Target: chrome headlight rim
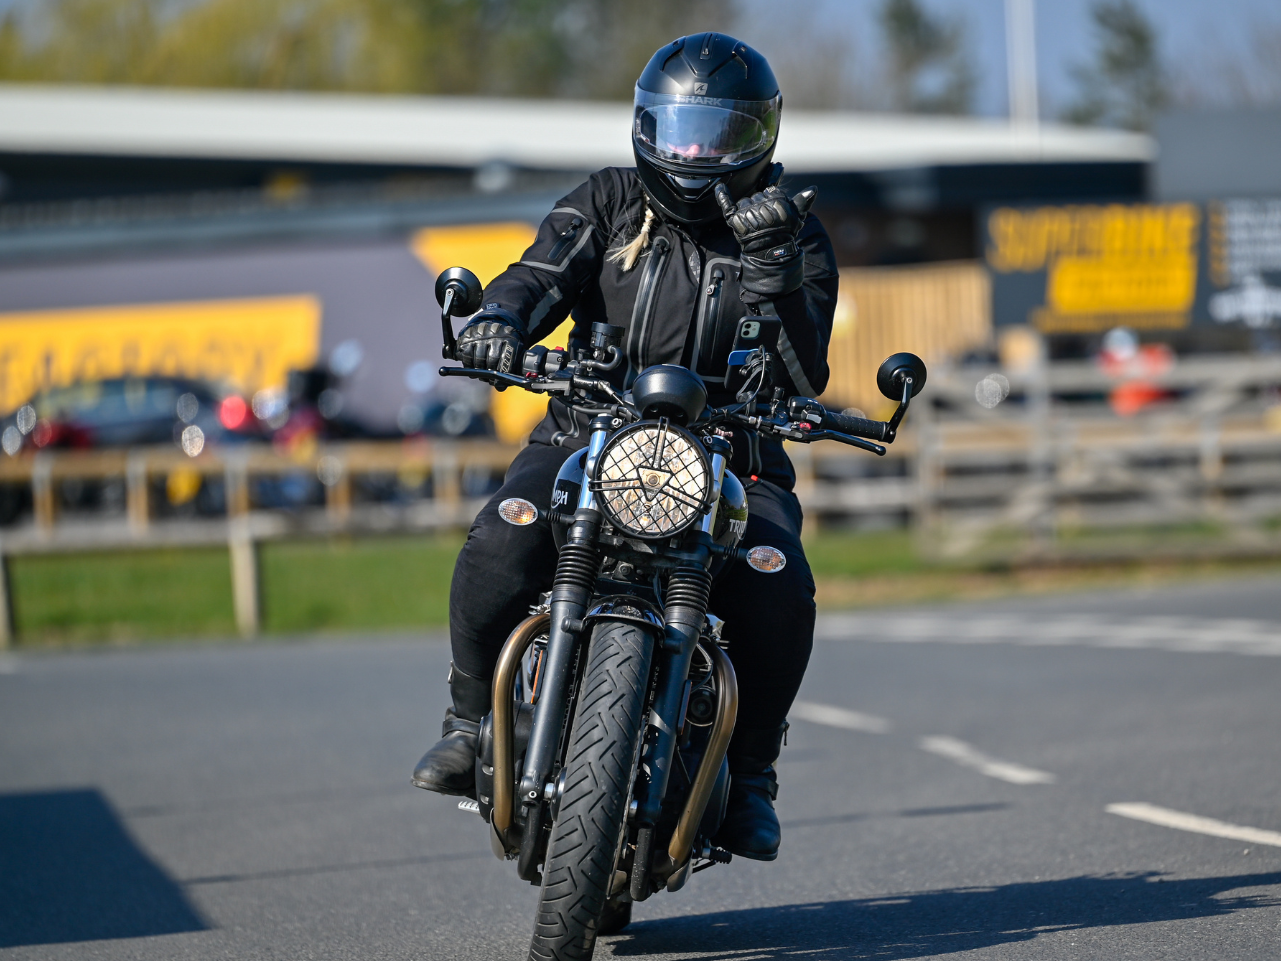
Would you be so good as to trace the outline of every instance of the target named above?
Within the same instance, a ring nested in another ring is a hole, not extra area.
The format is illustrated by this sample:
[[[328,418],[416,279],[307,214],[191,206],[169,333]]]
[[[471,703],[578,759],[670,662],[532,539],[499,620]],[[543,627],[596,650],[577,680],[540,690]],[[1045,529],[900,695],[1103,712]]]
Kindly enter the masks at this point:
[[[660,541],[681,535],[697,524],[709,511],[712,492],[711,460],[701,442],[689,431],[664,419],[658,421],[648,420],[633,424],[618,431],[609,438],[597,459],[589,487],[596,495],[598,506],[608,521],[626,537],[647,541]],[[645,432],[666,432],[668,439],[677,438],[694,457],[702,486],[695,492],[665,484],[654,500],[665,497],[679,502],[687,509],[679,522],[664,530],[648,531],[631,523],[621,515],[620,494],[642,489],[642,481],[629,478],[609,478],[602,476],[612,468],[611,454],[619,451],[631,435]]]

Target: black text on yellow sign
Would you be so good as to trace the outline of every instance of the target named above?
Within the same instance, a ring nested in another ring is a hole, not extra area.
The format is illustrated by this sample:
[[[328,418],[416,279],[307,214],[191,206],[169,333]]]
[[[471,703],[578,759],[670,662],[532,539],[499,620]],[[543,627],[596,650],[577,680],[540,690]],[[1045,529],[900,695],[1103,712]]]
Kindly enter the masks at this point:
[[[1121,323],[1137,327],[1186,327],[1196,296],[1201,210],[1192,203],[1148,205],[1091,205],[1030,208],[997,208],[988,218],[987,262],[1000,283],[1000,275],[1044,274],[1044,297],[1023,318],[1047,332],[1096,332]]]

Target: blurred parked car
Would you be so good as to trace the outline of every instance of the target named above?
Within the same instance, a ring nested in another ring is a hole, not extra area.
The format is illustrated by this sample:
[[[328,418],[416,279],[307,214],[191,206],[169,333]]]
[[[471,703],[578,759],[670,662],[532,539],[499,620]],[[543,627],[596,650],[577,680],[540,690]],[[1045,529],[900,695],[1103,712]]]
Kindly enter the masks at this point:
[[[222,398],[205,382],[166,376],[110,379],[48,389],[36,395],[0,424],[0,441],[6,454],[14,457],[24,449],[63,448],[118,448],[173,443],[194,457],[206,443],[243,440],[262,436],[257,423],[243,398],[233,394]]]
[[[0,448],[11,457],[43,449],[105,449],[173,444],[194,458],[210,443],[233,443],[263,437],[261,426],[244,399],[234,394],[222,396],[207,383],[184,378],[164,377],[138,377],[86,382],[42,391],[0,422]],[[205,513],[222,511],[222,483],[206,483],[196,471],[174,471],[162,484],[164,496],[156,500],[173,508]],[[124,506],[121,481],[94,482],[70,480],[63,482],[59,493],[63,508],[112,508]],[[0,486],[0,523],[12,523],[31,503],[27,484]]]

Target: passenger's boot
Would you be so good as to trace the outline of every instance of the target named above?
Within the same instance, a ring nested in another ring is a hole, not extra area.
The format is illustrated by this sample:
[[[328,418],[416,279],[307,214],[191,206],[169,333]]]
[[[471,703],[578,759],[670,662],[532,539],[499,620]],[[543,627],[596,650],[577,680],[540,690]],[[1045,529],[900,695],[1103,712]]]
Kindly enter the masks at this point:
[[[781,829],[773,804],[778,788],[774,765],[779,755],[787,726],[786,722],[774,729],[736,729],[729,748],[728,760],[731,777],[726,815],[713,843],[733,854],[754,860],[771,861],[777,857],[781,836]]]
[[[491,682],[470,676],[451,664],[449,683],[453,702],[442,726],[442,737],[418,762],[411,779],[414,786],[446,795],[475,796],[475,758],[481,718],[491,710]]]

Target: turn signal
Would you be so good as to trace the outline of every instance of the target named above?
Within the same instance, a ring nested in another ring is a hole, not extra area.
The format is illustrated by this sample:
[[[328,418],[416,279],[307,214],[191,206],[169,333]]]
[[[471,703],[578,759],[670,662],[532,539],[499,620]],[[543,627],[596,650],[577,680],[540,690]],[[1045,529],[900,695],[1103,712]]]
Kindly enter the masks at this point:
[[[538,518],[538,510],[530,501],[520,498],[508,498],[500,503],[498,510],[500,517],[506,522],[515,526],[527,526],[534,523]]]
[[[748,551],[747,562],[752,569],[762,573],[775,573],[781,571],[786,565],[786,557],[780,550],[769,546],[757,546]]]

